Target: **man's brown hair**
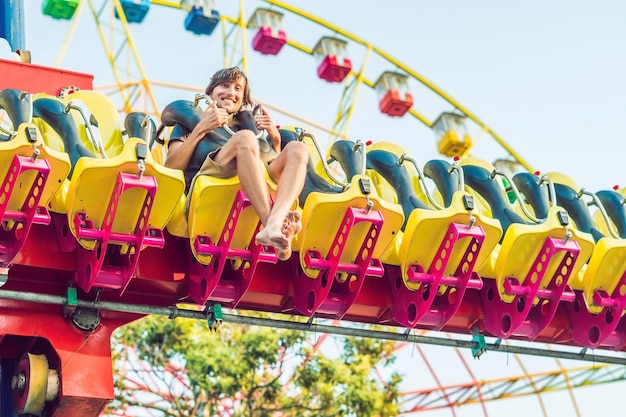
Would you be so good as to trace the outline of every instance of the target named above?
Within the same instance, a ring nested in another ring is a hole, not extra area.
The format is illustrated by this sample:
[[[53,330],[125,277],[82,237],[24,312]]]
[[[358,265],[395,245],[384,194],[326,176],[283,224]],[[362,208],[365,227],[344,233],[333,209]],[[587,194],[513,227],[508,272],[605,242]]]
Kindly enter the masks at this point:
[[[227,68],[217,71],[211,78],[209,85],[206,87],[205,94],[211,95],[216,86],[224,82],[236,82],[241,76],[244,80],[243,105],[252,105],[251,95],[250,90],[249,84],[246,75],[237,67],[230,67],[232,68]]]

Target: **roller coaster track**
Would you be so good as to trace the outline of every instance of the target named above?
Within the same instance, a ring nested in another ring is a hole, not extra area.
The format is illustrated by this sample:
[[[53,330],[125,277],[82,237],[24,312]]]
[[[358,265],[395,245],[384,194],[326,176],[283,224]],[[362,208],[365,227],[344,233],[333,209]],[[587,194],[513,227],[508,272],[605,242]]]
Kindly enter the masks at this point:
[[[551,392],[569,390],[575,405],[573,389],[626,380],[626,358],[615,355],[596,355],[585,351],[577,352],[520,346],[519,345],[494,343],[485,345],[488,352],[512,354],[521,363],[520,355],[570,359],[591,362],[590,366],[565,369],[558,361],[558,369],[545,372],[532,373],[488,380],[475,380],[464,384],[443,385],[434,388],[404,391],[401,397],[403,415],[449,407],[458,407],[479,403],[541,394]],[[400,332],[356,324],[333,322],[329,324],[313,320],[305,321],[301,319],[288,320],[237,314],[225,313],[222,320],[227,323],[306,331],[323,334],[375,338],[397,342],[396,350],[415,344],[445,346],[455,348],[462,361],[468,350],[476,347],[474,341],[417,335],[410,332]],[[206,312],[175,307],[161,307],[127,304],[113,302],[78,300],[77,305],[108,311],[130,313],[163,315],[172,318],[189,318],[203,320],[207,319]],[[46,304],[65,305],[68,301],[66,297],[4,290],[0,290],[0,299],[32,302]]]

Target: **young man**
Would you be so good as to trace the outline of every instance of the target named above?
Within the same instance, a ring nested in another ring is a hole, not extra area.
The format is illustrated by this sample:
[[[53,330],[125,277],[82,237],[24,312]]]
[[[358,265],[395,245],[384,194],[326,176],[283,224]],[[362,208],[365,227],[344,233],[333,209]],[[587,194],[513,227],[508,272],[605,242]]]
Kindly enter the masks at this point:
[[[263,110],[255,119],[256,128],[266,130],[268,139],[259,138],[249,129],[240,129],[231,137],[223,130],[222,125],[235,126],[234,117],[243,107],[252,105],[247,77],[238,67],[222,69],[213,75],[205,93],[214,100],[204,112],[200,121],[188,135],[170,140],[166,162],[167,167],[184,170],[188,179],[198,173],[227,179],[238,174],[243,189],[264,227],[255,237],[257,244],[276,247],[280,260],[287,260],[291,255],[291,243],[293,236],[302,229],[300,213],[289,210],[300,193],[305,181],[308,152],[306,145],[300,142],[290,142],[281,151],[281,140],[279,132],[268,113]],[[264,176],[264,168],[277,184],[275,200],[272,206]],[[258,163],[259,159],[263,161],[263,165]]]

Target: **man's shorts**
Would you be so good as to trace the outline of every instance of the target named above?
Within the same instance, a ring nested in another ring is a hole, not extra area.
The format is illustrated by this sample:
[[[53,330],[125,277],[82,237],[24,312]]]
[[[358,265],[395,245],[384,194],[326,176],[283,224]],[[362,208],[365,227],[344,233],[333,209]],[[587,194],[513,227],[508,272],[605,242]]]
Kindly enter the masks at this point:
[[[218,178],[225,179],[231,178],[237,175],[237,170],[217,163],[214,159],[221,148],[218,148],[208,154],[199,171],[193,178],[189,190],[184,209],[186,216],[189,212],[189,203],[191,198],[191,194],[197,178],[202,175],[206,175]],[[260,158],[267,170],[269,165],[277,156],[277,155],[273,148],[263,139],[259,139],[260,153]],[[268,172],[269,176],[272,177],[270,173]]]
[[[212,176],[217,178],[226,179],[231,178],[237,175],[237,170],[217,163],[214,158],[221,149],[221,147],[209,153],[200,169],[195,176],[204,175]],[[260,154],[260,158],[267,167],[271,161],[277,157],[277,155],[273,148],[269,145],[267,141],[263,139],[259,139]]]

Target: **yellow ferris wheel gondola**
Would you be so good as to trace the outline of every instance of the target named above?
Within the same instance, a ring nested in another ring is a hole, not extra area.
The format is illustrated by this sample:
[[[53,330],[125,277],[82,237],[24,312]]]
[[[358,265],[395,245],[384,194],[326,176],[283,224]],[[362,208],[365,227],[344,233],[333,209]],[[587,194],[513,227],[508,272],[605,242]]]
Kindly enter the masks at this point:
[[[443,155],[450,157],[465,155],[471,148],[473,144],[469,133],[464,123],[466,118],[464,115],[457,114],[449,112],[442,112],[433,123],[432,128],[436,138],[438,151]]]

